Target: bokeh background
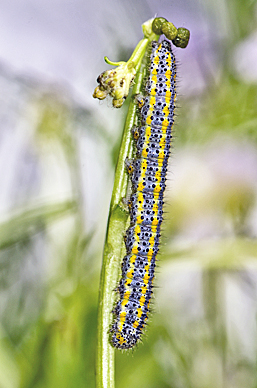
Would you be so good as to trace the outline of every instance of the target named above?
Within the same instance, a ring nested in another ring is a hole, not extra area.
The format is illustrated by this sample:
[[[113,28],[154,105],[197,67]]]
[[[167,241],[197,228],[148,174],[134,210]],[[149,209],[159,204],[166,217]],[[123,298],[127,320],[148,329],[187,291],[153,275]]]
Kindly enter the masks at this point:
[[[0,7],[0,332],[0,388],[90,388],[95,386],[95,373],[97,306],[101,260],[114,173],[127,106],[118,110],[112,109],[110,101],[99,102],[92,98],[97,76],[108,67],[103,60],[105,54],[112,60],[127,60],[142,36],[141,23],[156,15],[165,17],[178,27],[182,26],[191,29],[191,40],[186,50],[174,48],[178,63],[178,105],[174,145],[167,188],[165,221],[152,316],[142,343],[135,351],[126,353],[117,352],[116,371],[117,387],[166,388],[257,388],[257,284],[257,4],[255,0],[132,0],[128,1],[78,0],[1,0]]]

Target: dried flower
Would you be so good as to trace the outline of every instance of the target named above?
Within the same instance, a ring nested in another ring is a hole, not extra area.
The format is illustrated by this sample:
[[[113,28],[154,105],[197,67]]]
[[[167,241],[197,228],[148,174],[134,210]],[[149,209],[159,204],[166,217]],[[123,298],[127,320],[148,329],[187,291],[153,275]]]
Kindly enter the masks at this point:
[[[123,103],[128,95],[130,86],[132,85],[136,72],[134,62],[130,60],[127,62],[120,62],[114,63],[105,58],[106,62],[113,65],[117,65],[116,69],[107,70],[98,76],[97,81],[99,84],[94,91],[93,97],[101,100],[105,98],[109,94],[113,99],[113,106],[117,108],[121,107]]]

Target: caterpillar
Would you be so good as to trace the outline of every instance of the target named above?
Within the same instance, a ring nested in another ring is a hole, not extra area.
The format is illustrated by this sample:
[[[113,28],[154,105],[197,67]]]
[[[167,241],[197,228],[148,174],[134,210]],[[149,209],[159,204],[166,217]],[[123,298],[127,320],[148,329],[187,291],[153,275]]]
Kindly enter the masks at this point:
[[[135,159],[126,162],[132,185],[131,194],[128,204],[130,216],[130,225],[125,234],[126,255],[123,260],[122,267],[122,277],[117,288],[119,295],[119,299],[113,311],[114,319],[111,329],[111,341],[114,347],[121,349],[130,349],[140,340],[149,315],[149,307],[153,291],[153,284],[156,261],[156,256],[159,250],[160,234],[161,225],[163,220],[163,201],[168,161],[170,153],[176,96],[176,67],[175,58],[169,41],[165,40],[160,43],[153,41],[150,56],[149,76],[145,84],[144,96],[138,98],[139,112],[141,126],[133,130],[136,152]]]

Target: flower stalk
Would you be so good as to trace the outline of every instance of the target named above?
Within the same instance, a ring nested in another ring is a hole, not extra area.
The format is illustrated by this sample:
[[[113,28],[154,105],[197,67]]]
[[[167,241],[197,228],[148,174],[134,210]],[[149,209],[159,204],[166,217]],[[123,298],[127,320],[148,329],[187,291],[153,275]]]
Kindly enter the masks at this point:
[[[126,158],[131,158],[133,150],[131,131],[136,121],[136,104],[132,98],[130,102],[124,128],[118,160],[116,168],[114,184],[111,200],[103,259],[100,283],[99,298],[98,323],[97,365],[96,373],[97,383],[97,388],[115,388],[114,373],[114,362],[115,350],[111,345],[109,341],[109,330],[113,319],[112,310],[115,303],[116,297],[114,290],[117,285],[118,276],[120,268],[120,261],[123,256],[124,245],[123,238],[128,218],[128,213],[125,209],[122,200],[126,196],[128,180],[128,176],[125,165]],[[138,44],[130,59],[126,64],[127,69],[132,63],[136,74],[132,94],[133,95],[140,93],[145,73],[145,63],[142,64],[142,60],[149,44],[153,40],[159,38],[154,34],[150,34],[147,38],[142,39]],[[118,64],[127,72],[124,63]]]

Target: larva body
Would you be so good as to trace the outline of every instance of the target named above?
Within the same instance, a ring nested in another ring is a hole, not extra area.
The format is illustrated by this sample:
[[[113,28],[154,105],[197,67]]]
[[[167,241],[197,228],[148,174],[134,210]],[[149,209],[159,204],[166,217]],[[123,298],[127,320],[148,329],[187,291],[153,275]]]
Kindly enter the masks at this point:
[[[141,127],[135,129],[134,134],[136,146],[136,158],[129,162],[128,170],[132,181],[132,192],[129,203],[131,225],[126,232],[125,241],[127,253],[123,260],[122,269],[122,276],[118,288],[120,298],[114,309],[115,320],[111,329],[113,346],[122,349],[132,348],[140,338],[149,314],[149,306],[153,290],[153,285],[156,257],[159,249],[160,229],[163,218],[163,198],[165,187],[168,160],[170,153],[176,94],[176,69],[175,58],[172,52],[170,43],[165,40],[160,43],[152,42],[152,50],[150,60],[149,76],[145,86],[145,95],[140,109]]]

